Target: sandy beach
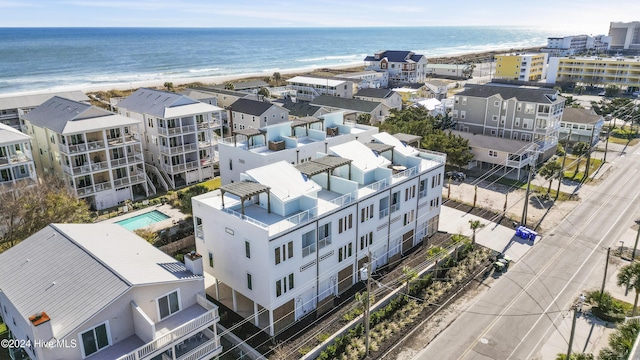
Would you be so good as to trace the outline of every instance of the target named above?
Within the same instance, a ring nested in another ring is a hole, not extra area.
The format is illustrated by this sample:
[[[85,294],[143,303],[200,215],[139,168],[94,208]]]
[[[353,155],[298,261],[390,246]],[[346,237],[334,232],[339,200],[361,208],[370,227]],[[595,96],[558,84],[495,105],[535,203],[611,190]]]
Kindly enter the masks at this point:
[[[194,83],[201,83],[207,85],[224,84],[222,83],[251,79],[260,79],[274,75],[264,71],[260,72],[226,75],[179,78],[173,78],[161,80],[146,81],[136,81],[124,83],[97,85],[84,85],[70,86],[37,91],[9,94],[0,96],[1,97],[17,96],[58,91],[80,90],[86,93],[105,92],[112,90],[117,90],[124,91],[137,89],[141,87],[160,88],[164,88],[165,82],[171,82],[174,87],[182,86]],[[443,63],[475,63],[490,60],[493,55],[515,51],[525,52],[530,51],[538,51],[539,47],[534,48],[520,49],[506,49],[490,50],[479,52],[457,53],[453,53],[436,57],[428,58],[428,62]],[[285,80],[295,75],[308,74],[324,69],[352,71],[363,69],[364,63],[353,63],[335,66],[326,66],[321,68],[315,67],[291,69],[286,69],[278,71]]]

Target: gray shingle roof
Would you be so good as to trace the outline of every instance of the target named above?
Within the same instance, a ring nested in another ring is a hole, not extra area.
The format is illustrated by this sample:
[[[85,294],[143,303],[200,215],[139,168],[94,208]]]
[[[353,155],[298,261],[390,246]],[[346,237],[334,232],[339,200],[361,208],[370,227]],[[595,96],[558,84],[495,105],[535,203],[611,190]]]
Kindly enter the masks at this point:
[[[267,102],[248,99],[241,98],[237,100],[230,106],[233,111],[251,115],[260,116],[270,109],[274,104]]]
[[[585,124],[596,124],[603,117],[596,114],[593,110],[568,107],[563,110],[563,113],[561,121],[563,122],[567,122]]]
[[[356,97],[367,97],[372,98],[385,99],[393,95],[394,94],[392,90],[388,89],[372,88],[363,88],[365,89],[361,89],[353,96]]]
[[[47,128],[58,133],[63,133],[68,122],[108,116],[113,115],[113,113],[103,109],[98,108],[88,104],[71,100],[55,96],[41,105],[24,115],[23,118],[40,127]]]
[[[312,105],[308,102],[298,101],[300,102],[295,102],[288,100],[283,102],[283,107],[289,110],[289,114],[298,117],[302,117],[311,116],[317,113],[321,107]]]
[[[377,59],[373,56],[367,56],[363,61],[379,61],[386,56],[389,62],[418,62],[425,55],[416,54],[410,51],[387,50],[383,52],[380,59]]]
[[[326,95],[322,95],[315,98],[311,103],[311,105],[320,106],[324,106],[341,109],[348,110],[353,110],[358,112],[369,113],[373,111],[379,106],[381,106],[381,103],[368,101],[357,99],[351,99]]]
[[[539,103],[553,103],[552,97],[557,95],[557,91],[553,89],[543,88],[518,87],[514,86],[498,85],[477,85],[467,84],[464,90],[456,94],[456,96],[467,96],[484,98],[488,98],[495,95],[499,95],[503,99],[509,99],[514,98],[519,101]],[[557,96],[558,101],[564,98]]]
[[[0,255],[0,289],[25,319],[43,310],[50,317],[54,335],[58,340],[63,338],[129,290],[132,286],[169,281],[192,279],[196,276],[187,271],[183,265],[117,224],[51,224]],[[172,272],[166,270],[169,263],[174,263]]]
[[[165,112],[167,108],[173,108],[186,105],[194,104],[198,104],[199,102],[184,95],[165,91],[145,88],[140,88],[132,94],[121,101],[117,105],[117,107],[129,110],[134,112],[146,114],[161,118],[165,118]]]

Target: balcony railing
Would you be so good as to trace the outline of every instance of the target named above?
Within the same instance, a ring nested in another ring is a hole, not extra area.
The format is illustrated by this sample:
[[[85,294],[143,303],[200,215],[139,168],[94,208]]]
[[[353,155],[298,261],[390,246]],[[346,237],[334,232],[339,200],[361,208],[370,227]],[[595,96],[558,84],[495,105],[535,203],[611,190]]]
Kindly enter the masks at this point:
[[[305,257],[311,254],[316,252],[316,244],[314,243],[312,244],[307,246],[302,249],[302,256]]]
[[[101,141],[95,141],[86,143],[82,143],[73,145],[68,145],[60,143],[59,146],[60,151],[67,154],[71,154],[80,152],[91,151],[105,148],[104,141],[100,140]]]
[[[124,144],[135,142],[137,141],[137,140],[134,135],[127,135],[123,137],[121,137],[107,138],[108,143],[110,146],[114,146]]]
[[[318,240],[318,249],[321,249],[331,244],[332,242],[331,234],[327,236]]]
[[[169,128],[158,127],[158,132],[162,134],[168,135],[172,135],[184,133],[193,132],[197,129],[194,125],[188,125],[186,126],[185,126]]]
[[[168,154],[176,154],[194,151],[198,148],[198,144],[194,143],[190,143],[192,144],[177,145],[171,146],[160,146],[161,152]]]
[[[120,187],[132,184],[143,182],[145,181],[144,175],[140,174],[137,174],[133,175],[128,176],[130,177],[125,177],[117,179],[114,180],[114,186],[116,187]]]
[[[133,155],[135,156],[130,156],[111,160],[111,166],[114,167],[120,167],[125,165],[143,161],[143,159],[142,155]]]
[[[218,307],[211,303],[202,296],[197,293],[196,300],[199,305],[208,310],[207,312],[193,319],[181,326],[166,334],[155,339],[130,353],[119,358],[116,360],[135,360],[142,359],[174,343],[184,336],[199,329],[203,329],[213,324],[219,320]],[[186,356],[192,353],[188,353],[179,359],[186,359]],[[200,349],[200,347],[194,350]]]
[[[187,170],[198,168],[199,164],[197,161],[193,161],[185,163],[174,165],[173,166],[165,164],[162,165],[162,168],[166,171],[170,173],[176,173],[183,172]]]

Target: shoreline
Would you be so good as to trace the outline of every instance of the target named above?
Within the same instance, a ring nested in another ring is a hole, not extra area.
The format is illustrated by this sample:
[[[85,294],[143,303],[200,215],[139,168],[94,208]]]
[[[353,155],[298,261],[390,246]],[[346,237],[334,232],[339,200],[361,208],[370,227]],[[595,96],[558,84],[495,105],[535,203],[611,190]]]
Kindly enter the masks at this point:
[[[113,90],[124,91],[137,89],[142,87],[157,88],[164,88],[164,83],[171,82],[175,88],[193,83],[201,83],[205,85],[213,85],[258,78],[270,77],[274,74],[266,70],[261,72],[221,75],[174,78],[169,78],[162,80],[145,80],[129,82],[106,84],[86,84],[74,85],[57,88],[52,88],[41,90],[0,94],[0,98],[24,96],[54,92],[71,91],[81,91],[86,94],[100,92],[107,92]],[[427,58],[429,62],[446,60],[451,62],[456,61],[478,63],[492,55],[517,51],[524,52],[541,49],[541,46],[518,49],[501,49],[465,52],[451,53]],[[357,63],[290,69],[285,69],[273,72],[278,72],[282,75],[297,75],[310,74],[322,69],[341,70],[351,70],[365,67],[362,61]],[[288,78],[288,76],[283,76],[283,78]]]

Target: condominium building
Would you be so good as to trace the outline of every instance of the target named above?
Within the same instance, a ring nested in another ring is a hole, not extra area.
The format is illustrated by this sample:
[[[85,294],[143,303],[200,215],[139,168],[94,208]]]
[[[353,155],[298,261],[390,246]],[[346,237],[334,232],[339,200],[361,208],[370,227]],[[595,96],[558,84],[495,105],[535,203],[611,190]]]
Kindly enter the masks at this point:
[[[326,95],[345,98],[352,98],[354,83],[343,79],[313,77],[307,76],[296,76],[287,80],[286,80],[288,88],[296,91],[296,96],[298,100],[311,101],[321,95]]]
[[[640,85],[640,57],[553,57],[549,59],[547,75],[547,83],[554,83],[564,82],[577,83],[582,83],[590,85],[614,85],[622,87],[627,87],[638,88]]]
[[[640,21],[635,21],[633,22],[610,22],[609,36],[611,37],[611,43],[610,45],[611,49],[628,50],[640,50]]]
[[[0,193],[21,187],[35,184],[37,179],[30,142],[31,138],[27,135],[8,125],[0,123]]]
[[[455,95],[452,116],[456,124],[457,130],[478,134],[535,143],[541,155],[540,159],[545,160],[554,154],[558,141],[558,133],[564,108],[565,99],[559,95],[557,90],[545,88],[523,87],[490,84],[484,85],[469,85],[463,90]]]
[[[321,314],[331,309],[336,298],[359,280],[359,270],[370,260],[373,270],[398,263],[400,258],[437,231],[441,200],[445,155],[411,148],[388,133],[373,134],[374,142],[366,144],[353,141],[329,147],[324,156],[296,165],[283,161],[248,170],[241,177],[241,181],[223,185],[221,189],[192,198],[197,251],[209,259],[204,271],[216,278],[216,284],[206,290],[209,294],[271,335],[279,333],[306,315],[314,312]]]
[[[547,40],[547,46],[540,51],[547,53],[550,57],[571,56],[576,54],[580,54],[588,52],[600,53],[608,51],[610,47],[611,40],[611,36],[599,35],[594,36],[586,35],[573,35],[575,36],[555,37],[549,37]]]
[[[224,110],[218,107],[195,100],[181,94],[145,88],[141,88],[117,104],[119,114],[142,122],[144,129],[143,144],[145,161],[148,169],[155,175],[155,179],[166,189],[174,189],[190,184],[203,181],[214,177],[214,166],[218,163],[217,150],[218,139],[222,136],[223,123],[221,115]]]
[[[136,235],[117,224],[51,224],[0,255],[0,313],[9,330],[9,339],[16,340],[8,350],[12,359],[153,360],[161,359],[184,360],[209,359],[221,353],[222,349],[216,327],[219,318],[217,306],[206,299],[204,283],[202,258],[194,253],[185,256],[186,264],[178,262]]]
[[[85,199],[96,211],[116,206],[124,201],[148,196],[150,187],[152,192],[156,191],[146,175],[139,130],[140,121],[122,116],[90,105],[56,96],[29,112],[21,116],[27,134],[31,136],[36,168],[40,176],[52,175],[62,179],[71,192],[79,198]]]
[[[370,70],[384,72],[388,73],[388,80],[391,82],[403,82],[420,83],[424,82],[426,75],[427,58],[423,55],[415,53],[411,51],[403,51],[388,50],[376,52],[373,56],[368,56],[364,58],[365,66],[365,70]]]
[[[524,81],[538,81],[544,79],[546,74],[545,74],[547,59],[547,53],[513,53],[511,54],[503,54],[495,56],[496,64],[495,79],[502,79]]]
[[[230,137],[223,139],[219,145],[221,180],[222,184],[240,181],[241,174],[251,169],[280,161],[285,161],[295,165],[315,159],[318,155],[327,153],[329,147],[350,141],[357,140],[364,143],[373,140],[372,135],[378,133],[378,128],[344,121],[342,112],[336,112],[317,117],[305,117],[257,129],[238,130]]]
[[[0,123],[8,125],[21,131],[20,113],[26,113],[53,97],[58,96],[68,99],[82,102],[89,103],[89,98],[81,91],[65,91],[63,92],[52,92],[35,94],[31,94],[15,96],[0,97]]]

